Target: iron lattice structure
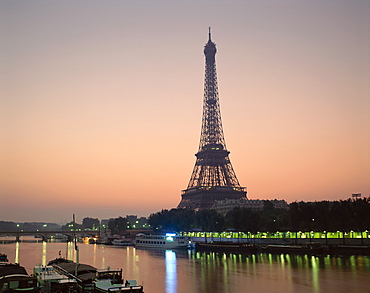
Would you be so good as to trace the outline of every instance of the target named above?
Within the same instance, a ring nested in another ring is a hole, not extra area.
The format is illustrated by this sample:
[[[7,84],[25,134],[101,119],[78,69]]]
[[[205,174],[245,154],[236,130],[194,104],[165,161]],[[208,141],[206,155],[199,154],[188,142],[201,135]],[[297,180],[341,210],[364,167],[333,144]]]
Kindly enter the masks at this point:
[[[209,32],[209,39],[204,48],[205,60],[205,73],[204,92],[203,107],[202,126],[199,147],[196,157],[196,161],[187,189],[182,191],[182,199],[177,208],[191,208],[196,209],[209,208],[215,200],[230,198],[234,199],[246,197],[245,187],[241,187],[232,166],[229,157],[229,151],[227,150],[223,132],[218,91],[215,56],[217,51],[215,43],[212,42],[210,29]]]

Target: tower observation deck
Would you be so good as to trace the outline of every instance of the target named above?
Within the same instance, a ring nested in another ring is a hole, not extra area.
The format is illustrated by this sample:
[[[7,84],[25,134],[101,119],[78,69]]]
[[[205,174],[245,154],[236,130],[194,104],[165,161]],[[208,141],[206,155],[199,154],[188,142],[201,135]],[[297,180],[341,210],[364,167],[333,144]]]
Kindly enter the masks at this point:
[[[216,70],[215,56],[217,51],[215,43],[211,39],[211,32],[209,28],[209,38],[204,48],[205,60],[205,76],[202,124],[199,148],[196,157],[196,161],[187,189],[182,191],[182,198],[177,208],[183,208],[202,209],[209,208],[215,200],[246,198],[246,194],[245,187],[241,187],[231,164],[229,157],[229,152],[226,147],[223,131],[220,108]]]

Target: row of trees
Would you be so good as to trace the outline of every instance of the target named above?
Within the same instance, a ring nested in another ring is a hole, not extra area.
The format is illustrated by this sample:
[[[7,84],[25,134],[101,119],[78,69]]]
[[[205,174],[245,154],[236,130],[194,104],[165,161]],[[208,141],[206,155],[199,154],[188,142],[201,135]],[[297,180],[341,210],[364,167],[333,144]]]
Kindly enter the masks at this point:
[[[71,228],[84,230],[82,229],[85,229],[96,230],[101,228],[100,221],[98,220],[100,219],[87,217],[82,220],[82,224],[73,223],[73,222],[68,223],[63,226],[62,225],[62,230],[71,230]],[[109,219],[108,223],[106,228],[113,234],[118,234],[122,235],[126,231],[128,224],[128,222],[126,218],[122,217],[117,217],[119,218],[113,218]]]
[[[52,223],[40,223],[36,222],[24,223],[18,223],[7,221],[0,221],[0,231],[45,231],[58,230],[69,231],[73,229],[80,230],[96,230],[101,229],[101,224],[98,218],[93,218],[87,217],[82,220],[82,224],[74,223],[73,221],[69,222],[62,226]],[[110,230],[114,234],[123,234],[126,230],[128,226],[128,222],[126,218],[119,217],[109,219],[106,229]]]
[[[61,226],[53,223],[34,222],[18,223],[7,221],[0,221],[0,231],[44,231],[59,230],[70,231],[71,229],[82,230],[95,230],[100,229],[100,222],[98,218],[93,218],[87,217],[82,220],[82,224],[75,223],[72,221]],[[122,217],[114,218],[109,220],[107,227],[113,234],[122,234],[126,231],[128,223],[127,219]]]
[[[209,210],[209,209],[196,211],[189,209],[181,209],[163,210],[155,214],[150,215],[149,219],[149,223],[154,230],[175,231],[187,231],[196,230],[221,232],[230,229],[248,232],[255,232],[263,230],[265,226],[268,231],[278,230],[282,225],[287,226],[286,211],[279,209],[273,209],[269,210],[266,208],[261,211],[254,211],[250,209],[242,208],[235,208],[224,216],[213,210]]]
[[[360,231],[370,230],[370,197],[344,200],[331,202],[327,201],[313,202],[297,202],[291,203],[288,210],[282,209],[275,209],[272,203],[268,201],[264,201],[264,208],[258,211],[242,208],[235,208],[227,213],[226,215],[222,215],[213,210],[202,210],[196,211],[189,209],[181,209],[163,210],[160,212],[151,214],[149,218],[149,223],[154,230],[173,231],[190,231],[196,229],[204,231],[211,231],[220,232],[229,229],[245,232],[269,231],[267,232],[284,231]],[[57,230],[60,228],[57,224],[49,223],[19,223],[0,221],[0,231],[13,231],[20,230],[27,231],[44,230]],[[66,224],[61,227],[62,230],[78,229],[95,229],[100,227],[100,221],[96,218],[90,218],[88,217],[83,219],[82,224],[78,224],[71,222]],[[114,234],[124,234],[127,228],[128,222],[126,218],[119,217],[110,219],[107,228]]]
[[[57,224],[53,223],[37,222],[29,222],[19,223],[8,221],[0,221],[0,231],[37,231],[42,231],[71,230],[71,228],[80,229],[94,229],[99,227],[100,221],[96,218],[90,218],[88,217],[83,219],[82,224],[79,224],[71,222],[65,224],[61,226]]]
[[[37,230],[42,231],[59,230],[60,226],[54,223],[36,222],[31,222],[19,223],[8,221],[0,221],[0,231],[35,231]]]
[[[310,203],[301,202],[290,204],[289,212],[291,220],[291,229],[296,231],[309,229],[313,230],[330,231],[348,231],[352,230],[357,231],[361,231],[370,230],[370,197],[365,198],[351,199],[331,202],[325,201]]]
[[[89,229],[94,230],[99,228],[100,226],[100,221],[98,220],[100,219],[87,217],[82,220],[82,224],[75,223],[72,221],[62,226],[61,225],[61,230],[63,230],[67,231],[73,229],[82,229],[80,230]]]
[[[255,233],[258,231],[266,231],[270,232],[283,231],[348,231],[352,230],[357,231],[364,231],[370,229],[370,197],[352,200],[352,199],[330,202],[326,201],[316,202],[295,202],[291,204],[289,209],[278,209],[274,208],[271,202],[265,201],[264,209],[256,211],[244,208],[235,208],[229,212],[224,216],[213,210],[202,210],[196,211],[188,209],[181,209],[163,210],[157,213],[151,214],[149,218],[149,223],[154,230],[173,231],[190,231],[196,229],[207,231],[221,232],[230,229],[238,231]]]

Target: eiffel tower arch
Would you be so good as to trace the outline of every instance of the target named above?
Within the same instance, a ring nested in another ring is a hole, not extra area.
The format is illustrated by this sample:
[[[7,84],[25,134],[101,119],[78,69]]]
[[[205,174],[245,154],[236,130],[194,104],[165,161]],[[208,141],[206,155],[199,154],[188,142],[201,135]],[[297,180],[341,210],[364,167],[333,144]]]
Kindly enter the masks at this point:
[[[209,28],[209,38],[207,43],[204,48],[205,60],[205,76],[202,124],[199,148],[196,157],[196,161],[187,189],[182,191],[182,198],[177,208],[182,208],[203,209],[211,207],[215,200],[246,198],[246,194],[245,187],[241,187],[232,166],[229,156],[230,152],[227,150],[223,132],[221,117],[216,70],[215,56],[217,51],[215,43],[211,39],[211,32]]]

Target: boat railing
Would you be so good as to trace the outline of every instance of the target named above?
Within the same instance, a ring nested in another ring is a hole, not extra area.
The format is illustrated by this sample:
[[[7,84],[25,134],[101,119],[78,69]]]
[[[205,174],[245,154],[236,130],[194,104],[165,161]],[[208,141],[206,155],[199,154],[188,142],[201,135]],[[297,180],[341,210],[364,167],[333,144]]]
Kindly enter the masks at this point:
[[[108,292],[116,292],[116,291],[120,292],[125,291],[132,292],[133,290],[137,291],[136,290],[139,292],[142,292],[143,287],[141,285],[137,285],[135,286],[128,286],[114,287],[108,288]]]
[[[78,282],[82,282],[84,281],[73,274],[64,269],[57,265],[53,265],[54,268],[57,272],[66,276],[70,279],[73,279],[77,281]]]

